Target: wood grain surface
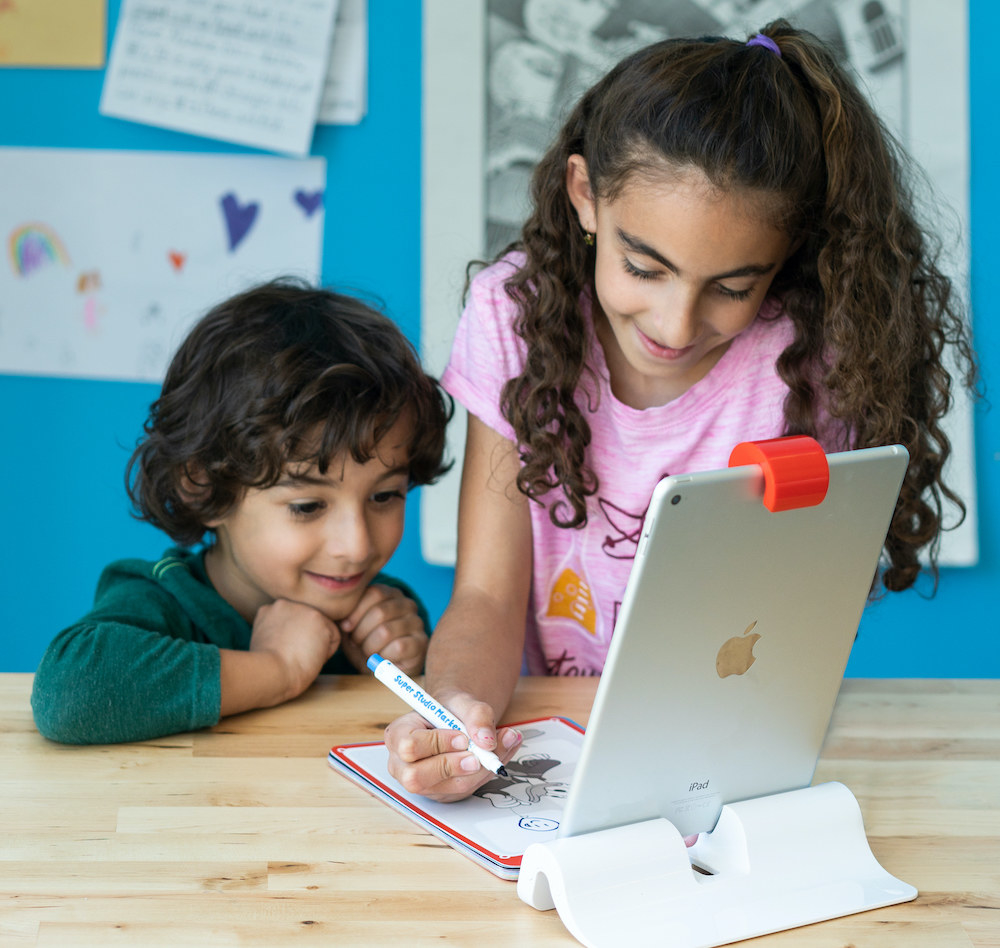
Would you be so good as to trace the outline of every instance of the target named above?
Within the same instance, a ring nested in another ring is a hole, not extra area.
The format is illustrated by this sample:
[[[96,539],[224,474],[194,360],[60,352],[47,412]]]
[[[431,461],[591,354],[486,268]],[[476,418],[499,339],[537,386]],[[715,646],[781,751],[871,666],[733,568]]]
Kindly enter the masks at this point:
[[[0,944],[19,946],[188,946],[381,945],[574,946],[556,912],[540,913],[518,900],[514,884],[496,878],[327,768],[326,754],[331,744],[380,739],[385,724],[404,709],[398,700],[368,676],[323,678],[301,698],[284,706],[226,719],[214,729],[137,744],[73,748],[48,742],[34,730],[29,707],[31,675],[0,674]],[[748,945],[814,948],[1000,948],[1000,681],[846,680],[815,779],[841,780],[860,801],[873,851],[886,869],[920,889],[917,901],[752,940]],[[586,724],[596,680],[525,678],[519,684],[509,720],[561,714]]]

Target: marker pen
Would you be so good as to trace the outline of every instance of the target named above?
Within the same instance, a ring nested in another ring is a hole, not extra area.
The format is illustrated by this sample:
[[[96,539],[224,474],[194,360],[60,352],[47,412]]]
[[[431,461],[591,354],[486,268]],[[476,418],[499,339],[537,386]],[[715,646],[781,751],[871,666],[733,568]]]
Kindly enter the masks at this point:
[[[501,776],[507,777],[508,773],[497,755],[475,744],[464,725],[449,711],[428,695],[420,686],[401,671],[390,661],[382,658],[379,654],[374,653],[367,659],[367,665],[375,677],[400,697],[426,720],[436,727],[449,728],[459,731],[469,738],[469,751],[489,770]]]

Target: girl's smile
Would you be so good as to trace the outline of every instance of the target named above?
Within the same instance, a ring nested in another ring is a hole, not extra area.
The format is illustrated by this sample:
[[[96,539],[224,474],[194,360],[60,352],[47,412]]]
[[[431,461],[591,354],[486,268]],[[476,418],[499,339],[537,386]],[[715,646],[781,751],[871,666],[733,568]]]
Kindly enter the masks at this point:
[[[674,361],[682,358],[692,350],[693,346],[688,346],[682,349],[673,348],[661,345],[652,339],[636,327],[635,329],[640,341],[646,348],[654,358],[662,359],[665,361]]]
[[[582,156],[573,155],[567,165],[567,188],[583,228],[596,234],[594,324],[607,361],[612,389],[619,401],[639,409],[667,403],[683,394],[722,358],[732,340],[753,322],[773,279],[790,252],[790,237],[766,223],[766,196],[743,192],[726,192],[712,186],[701,171],[692,169],[663,170],[657,177],[636,177],[626,182],[612,201],[593,197]]]

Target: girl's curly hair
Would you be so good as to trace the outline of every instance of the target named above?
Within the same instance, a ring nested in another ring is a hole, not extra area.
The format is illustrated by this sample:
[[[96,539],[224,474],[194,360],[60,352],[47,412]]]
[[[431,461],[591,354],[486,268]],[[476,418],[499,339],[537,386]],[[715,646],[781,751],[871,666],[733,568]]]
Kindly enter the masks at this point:
[[[515,329],[528,345],[524,371],[505,385],[501,408],[514,429],[523,462],[517,482],[522,492],[537,501],[555,489],[561,495],[548,506],[551,519],[560,526],[577,527],[586,522],[586,500],[599,486],[586,456],[591,430],[574,394],[587,367],[587,330],[578,304],[582,293],[593,294],[594,250],[585,243],[565,184],[568,157],[583,155],[595,197],[610,202],[636,177],[655,178],[659,169],[698,168],[715,187],[759,193],[775,224],[799,244],[770,287],[795,326],[795,337],[776,365],[790,391],[785,404],[785,433],[818,436],[830,450],[902,443],[911,458],[884,548],[888,563],[881,580],[889,591],[909,588],[920,572],[919,550],[927,547],[935,573],[945,497],[964,515],[965,506],[941,478],[951,448],[941,422],[953,402],[950,364],[970,389],[976,382],[976,365],[961,304],[937,263],[939,252],[918,224],[911,181],[917,172],[845,70],[818,38],[777,19],[763,30],[782,52],[720,38],[666,40],[627,57],[583,96],[534,173],[532,185],[533,210],[515,247],[526,253],[526,263],[505,285],[520,311]],[[831,427],[845,433],[831,445]]]
[[[159,398],[152,404],[144,431],[126,469],[126,486],[138,518],[159,527],[177,542],[189,546],[204,538],[206,523],[225,515],[249,488],[266,488],[278,483],[290,463],[315,463],[324,474],[336,457],[348,454],[360,464],[372,459],[380,440],[403,414],[413,420],[408,455],[410,486],[430,483],[444,473],[445,428],[452,412],[452,400],[422,368],[413,348],[392,320],[357,299],[286,278],[254,287],[216,306],[197,323],[172,359]]]

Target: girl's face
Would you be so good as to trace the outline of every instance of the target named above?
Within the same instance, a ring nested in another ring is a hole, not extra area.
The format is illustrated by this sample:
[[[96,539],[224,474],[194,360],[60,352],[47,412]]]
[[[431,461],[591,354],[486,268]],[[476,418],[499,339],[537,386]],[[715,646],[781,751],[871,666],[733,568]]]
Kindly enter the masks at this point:
[[[322,475],[315,466],[291,465],[280,482],[267,489],[250,489],[226,516],[207,525],[216,529],[216,542],[205,557],[208,574],[217,591],[251,624],[259,607],[280,598],[310,605],[335,622],[350,615],[371,582],[392,555],[402,536],[409,475],[408,450],[412,421],[402,416],[378,444],[375,456],[362,465],[349,456],[336,458]]]
[[[684,393],[719,361],[734,338],[753,322],[773,279],[792,250],[788,235],[763,222],[764,196],[717,190],[698,169],[679,169],[654,178],[632,177],[612,202],[592,197],[583,157],[574,154],[567,164],[567,187],[583,229],[596,234],[595,327],[606,356],[614,393],[621,402],[640,409],[667,403]]]

